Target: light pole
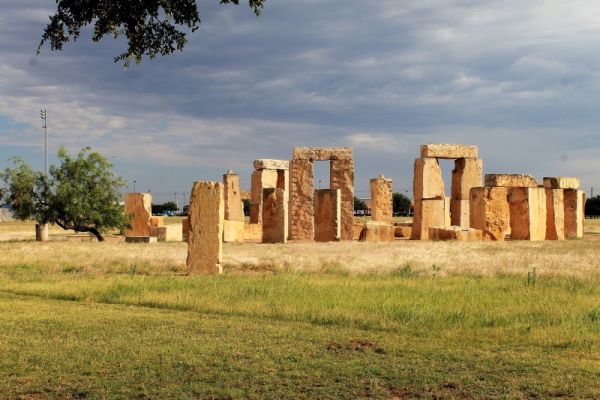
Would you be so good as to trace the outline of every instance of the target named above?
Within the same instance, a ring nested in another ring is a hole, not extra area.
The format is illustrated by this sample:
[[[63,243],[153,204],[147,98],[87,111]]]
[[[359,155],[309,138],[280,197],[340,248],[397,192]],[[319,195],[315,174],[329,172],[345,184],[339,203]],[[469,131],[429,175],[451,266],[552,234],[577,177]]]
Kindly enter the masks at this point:
[[[136,193],[136,180],[134,180],[133,183],[133,192]]]
[[[43,124],[42,127],[44,128],[45,140],[45,161],[44,166],[45,174],[46,178],[48,174],[47,161],[48,156],[47,145],[47,110],[45,109],[41,109],[40,111],[41,119],[43,120]]]

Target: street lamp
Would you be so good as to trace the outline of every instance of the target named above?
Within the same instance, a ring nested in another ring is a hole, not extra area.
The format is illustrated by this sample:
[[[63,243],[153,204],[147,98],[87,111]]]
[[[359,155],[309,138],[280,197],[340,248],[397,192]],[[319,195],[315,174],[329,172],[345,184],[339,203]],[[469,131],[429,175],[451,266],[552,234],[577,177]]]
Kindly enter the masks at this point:
[[[48,173],[47,162],[48,155],[47,148],[47,110],[45,109],[41,109],[40,111],[40,115],[43,122],[42,128],[44,128],[45,138],[45,161],[44,165],[45,169],[45,176],[47,177]]]
[[[133,192],[136,193],[136,180],[134,180],[133,183]]]

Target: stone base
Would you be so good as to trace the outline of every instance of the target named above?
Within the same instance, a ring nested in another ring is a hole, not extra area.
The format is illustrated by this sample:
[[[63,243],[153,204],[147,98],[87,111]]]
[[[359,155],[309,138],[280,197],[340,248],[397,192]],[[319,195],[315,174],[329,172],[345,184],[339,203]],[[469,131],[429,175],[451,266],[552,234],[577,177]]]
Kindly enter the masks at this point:
[[[262,225],[260,224],[246,224],[245,226],[244,224],[244,229],[243,240],[245,241],[258,242],[262,242]]]
[[[395,227],[391,225],[380,222],[374,221],[369,221],[365,223],[360,236],[360,241],[369,242],[392,242],[395,238]]]
[[[475,241],[479,241],[483,240],[482,231],[478,229],[466,228],[458,226],[443,226],[439,227],[429,227],[429,236],[430,240],[456,240],[466,242]]]
[[[125,242],[128,243],[155,243],[159,242],[157,237],[143,236],[129,236],[125,238]]]
[[[411,235],[412,230],[412,226],[394,226],[395,236],[397,238],[402,238],[409,239]]]

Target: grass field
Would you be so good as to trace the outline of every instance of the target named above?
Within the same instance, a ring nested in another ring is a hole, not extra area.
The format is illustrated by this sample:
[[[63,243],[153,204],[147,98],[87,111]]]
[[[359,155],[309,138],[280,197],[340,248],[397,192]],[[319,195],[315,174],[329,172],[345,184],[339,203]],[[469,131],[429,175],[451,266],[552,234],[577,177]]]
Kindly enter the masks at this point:
[[[153,245],[11,241],[0,244],[0,399],[130,399],[199,398],[203,399],[360,398],[402,399],[407,398],[600,398],[600,241],[589,235],[586,239],[557,242],[463,243],[398,241],[392,244],[341,243],[335,244],[294,243],[286,245],[226,244],[223,277],[185,277],[185,243],[164,243]],[[591,223],[585,230],[592,233],[600,224]]]

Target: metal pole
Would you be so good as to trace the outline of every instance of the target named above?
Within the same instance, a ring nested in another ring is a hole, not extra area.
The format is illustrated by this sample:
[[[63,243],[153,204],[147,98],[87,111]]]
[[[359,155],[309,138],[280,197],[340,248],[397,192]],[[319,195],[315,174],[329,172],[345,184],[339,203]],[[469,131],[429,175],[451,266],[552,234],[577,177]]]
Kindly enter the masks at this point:
[[[134,180],[133,183],[133,192],[136,193],[136,180]]]
[[[47,178],[48,174],[48,168],[47,163],[48,157],[48,153],[47,132],[47,109],[43,109],[39,111],[41,112],[41,118],[44,122],[43,126],[44,130],[45,138],[45,156],[44,167],[45,175]]]

